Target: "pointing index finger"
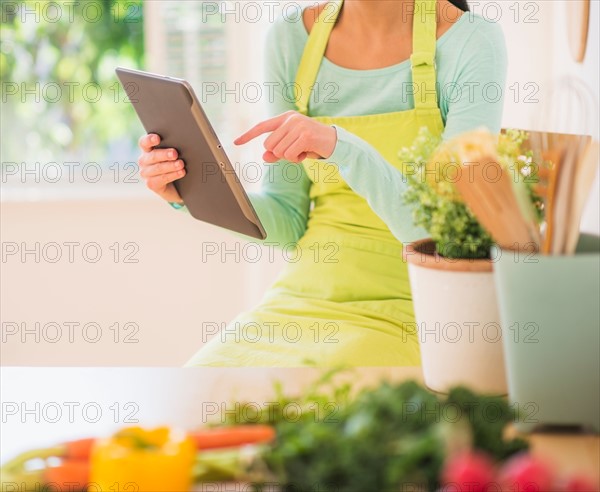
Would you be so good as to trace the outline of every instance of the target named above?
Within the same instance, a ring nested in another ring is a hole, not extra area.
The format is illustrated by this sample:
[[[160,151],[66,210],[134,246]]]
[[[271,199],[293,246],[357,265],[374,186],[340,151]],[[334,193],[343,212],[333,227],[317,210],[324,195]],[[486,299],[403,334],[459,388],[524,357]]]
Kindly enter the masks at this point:
[[[277,116],[259,123],[253,127],[245,133],[234,140],[234,144],[238,145],[242,145],[263,134],[274,131],[284,122],[287,115],[283,114],[278,116]]]

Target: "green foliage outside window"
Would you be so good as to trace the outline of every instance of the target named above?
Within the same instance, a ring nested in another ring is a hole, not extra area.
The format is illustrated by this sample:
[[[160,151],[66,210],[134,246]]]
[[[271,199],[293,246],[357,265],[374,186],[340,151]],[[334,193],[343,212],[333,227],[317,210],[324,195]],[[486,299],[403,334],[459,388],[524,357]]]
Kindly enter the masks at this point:
[[[49,161],[70,158],[105,160],[121,158],[125,149],[133,149],[141,128],[114,73],[114,68],[119,65],[140,69],[143,64],[144,49],[142,1],[89,0],[59,1],[1,1],[0,75],[2,82],[2,162]]]

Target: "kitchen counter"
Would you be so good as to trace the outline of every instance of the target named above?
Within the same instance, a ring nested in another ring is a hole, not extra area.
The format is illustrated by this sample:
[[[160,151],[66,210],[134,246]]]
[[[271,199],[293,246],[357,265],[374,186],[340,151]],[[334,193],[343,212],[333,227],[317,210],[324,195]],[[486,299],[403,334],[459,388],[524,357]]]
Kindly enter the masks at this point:
[[[0,373],[2,416],[2,432],[0,436],[0,452],[3,462],[23,451],[81,437],[106,435],[121,427],[131,425],[153,426],[164,425],[192,428],[217,420],[223,413],[233,409],[233,402],[252,402],[252,408],[260,408],[273,398],[275,381],[281,381],[287,395],[297,394],[317,379],[321,372],[315,369],[295,368],[210,368],[188,369],[142,368],[54,368],[2,367]],[[529,437],[534,454],[547,459],[561,473],[581,472],[600,481],[600,436],[554,431],[550,432],[536,432]],[[335,380],[352,382],[355,389],[375,385],[384,378],[396,382],[411,379],[422,381],[421,368],[415,367],[397,368],[361,368],[338,374]]]

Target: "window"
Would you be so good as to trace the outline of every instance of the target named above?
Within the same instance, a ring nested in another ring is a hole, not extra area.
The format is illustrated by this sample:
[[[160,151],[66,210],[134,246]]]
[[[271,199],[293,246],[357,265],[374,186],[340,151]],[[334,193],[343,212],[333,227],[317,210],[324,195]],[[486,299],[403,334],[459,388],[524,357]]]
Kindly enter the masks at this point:
[[[196,90],[204,109],[218,133],[221,133],[225,125],[224,117],[225,113],[224,106],[217,98],[205,96],[204,87],[220,87],[228,81],[227,60],[227,34],[225,22],[220,15],[213,15],[215,2],[187,1],[185,2],[159,2],[153,7],[159,10],[163,25],[150,28],[155,36],[160,34],[156,30],[161,29],[164,46],[164,73],[187,80]]]
[[[283,7],[277,2],[231,2],[154,0],[149,2],[126,0],[90,0],[75,2],[63,1],[2,1],[2,36],[0,48],[0,67],[2,78],[2,144],[1,151],[3,200],[12,200],[114,197],[133,195],[148,196],[137,172],[137,141],[143,130],[113,71],[118,65],[184,78],[190,82],[238,171],[249,164],[258,167],[263,152],[259,141],[237,149],[232,143],[234,138],[265,116],[266,97],[247,97],[249,84],[262,85],[262,52],[265,33]],[[259,181],[241,175],[250,188]]]
[[[141,1],[88,0],[83,2],[2,1],[1,6],[0,70],[2,79],[2,144],[1,151],[3,199],[23,200],[95,193],[107,186],[115,193],[117,182],[131,187],[135,180],[131,178],[134,166],[131,160],[140,126],[124,101],[124,93],[116,83],[114,68],[119,65],[141,68],[144,58],[143,13]]]
[[[270,26],[287,5],[290,11],[297,7],[296,3],[241,1],[208,1],[188,0],[181,2],[164,0],[145,3],[145,14],[147,38],[147,70],[184,78],[189,81],[215,128],[217,134],[247,189],[257,189],[260,180],[263,148],[260,141],[252,142],[240,148],[231,144],[234,138],[265,117],[268,100],[263,78],[263,56],[265,35]],[[257,95],[255,87],[259,87],[264,90]]]

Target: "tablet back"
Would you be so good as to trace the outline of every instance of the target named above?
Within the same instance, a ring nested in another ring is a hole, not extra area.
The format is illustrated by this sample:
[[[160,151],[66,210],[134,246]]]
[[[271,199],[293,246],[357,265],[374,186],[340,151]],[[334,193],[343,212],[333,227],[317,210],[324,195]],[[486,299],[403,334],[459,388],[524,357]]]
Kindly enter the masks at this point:
[[[158,148],[175,148],[185,164],[186,175],[173,183],[192,216],[199,220],[259,239],[264,239],[266,234],[230,162],[191,88],[185,81],[117,67],[116,72],[147,133],[156,133],[162,138]]]

